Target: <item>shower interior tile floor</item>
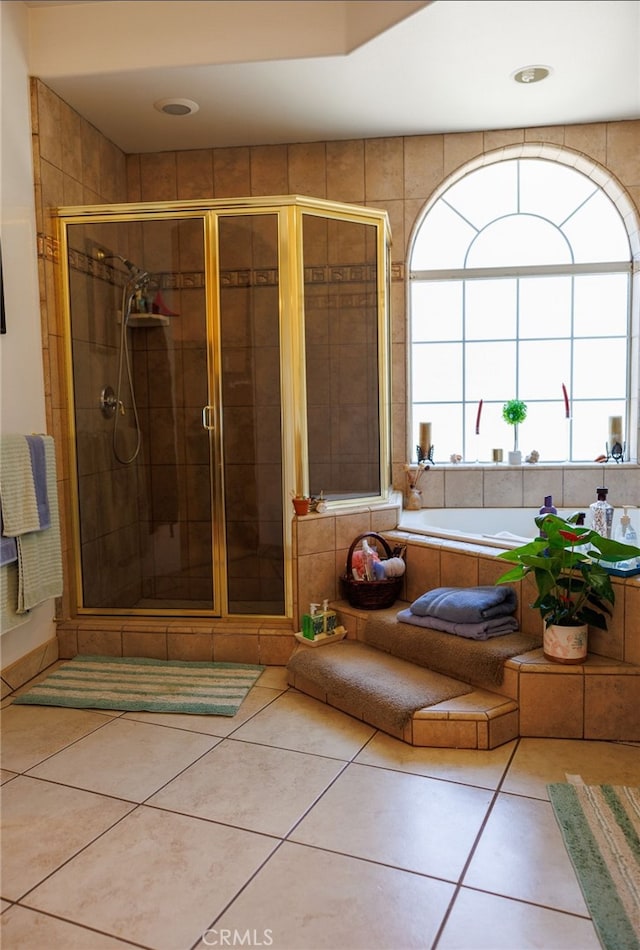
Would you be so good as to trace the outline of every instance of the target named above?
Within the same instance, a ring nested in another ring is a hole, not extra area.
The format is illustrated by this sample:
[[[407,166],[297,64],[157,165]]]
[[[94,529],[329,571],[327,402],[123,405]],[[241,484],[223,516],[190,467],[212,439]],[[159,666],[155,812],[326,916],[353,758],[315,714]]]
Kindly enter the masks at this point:
[[[405,950],[409,948],[597,950],[600,946],[554,818],[545,785],[579,775],[586,783],[640,784],[640,746],[618,743],[524,738],[490,751],[419,749],[407,745],[287,687],[285,669],[267,667],[234,718],[110,712],[13,705],[11,696],[2,703],[2,950],[113,950],[132,946],[162,950],[235,946],[298,950]]]

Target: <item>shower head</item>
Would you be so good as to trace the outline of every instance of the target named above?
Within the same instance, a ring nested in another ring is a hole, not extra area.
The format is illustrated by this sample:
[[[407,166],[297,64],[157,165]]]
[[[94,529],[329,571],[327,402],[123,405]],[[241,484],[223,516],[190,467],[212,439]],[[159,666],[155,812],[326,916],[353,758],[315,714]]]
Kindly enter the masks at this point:
[[[132,277],[145,273],[139,267],[123,256],[118,254],[114,254],[108,255],[103,252],[99,252],[97,256],[100,261],[117,260],[124,264]]]

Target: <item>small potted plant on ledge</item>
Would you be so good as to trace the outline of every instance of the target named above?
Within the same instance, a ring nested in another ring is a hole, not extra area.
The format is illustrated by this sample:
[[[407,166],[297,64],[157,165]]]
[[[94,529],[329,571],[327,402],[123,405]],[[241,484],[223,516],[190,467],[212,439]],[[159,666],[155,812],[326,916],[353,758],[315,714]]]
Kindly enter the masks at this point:
[[[594,531],[576,524],[579,517],[578,512],[567,520],[549,513],[534,518],[541,535],[521,547],[500,553],[499,557],[516,565],[497,580],[496,584],[517,582],[532,573],[539,594],[532,607],[539,610],[544,624],[543,648],[546,659],[562,663],[581,663],[586,658],[588,625],[607,631],[607,618],[615,601],[615,595],[609,574],[601,562],[612,564],[640,554],[640,548],[606,538]]]
[[[505,422],[514,427],[514,447],[513,451],[509,452],[508,460],[510,465],[520,465],[522,460],[521,453],[518,448],[518,425],[526,419],[527,411],[527,405],[522,401],[517,399],[513,399],[505,403],[502,410],[502,415]]]
[[[305,494],[292,492],[291,495],[293,506],[294,506],[295,514],[299,516],[308,514],[310,509],[311,500],[309,496]]]

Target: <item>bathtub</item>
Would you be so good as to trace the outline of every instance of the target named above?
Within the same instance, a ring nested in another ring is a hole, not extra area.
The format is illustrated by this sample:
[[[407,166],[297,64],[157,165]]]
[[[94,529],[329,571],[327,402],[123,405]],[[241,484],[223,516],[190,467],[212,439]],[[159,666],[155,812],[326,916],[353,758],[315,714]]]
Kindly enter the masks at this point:
[[[411,533],[508,549],[514,548],[537,536],[537,531],[534,519],[540,514],[538,508],[452,508],[432,509],[424,508],[417,511],[402,509],[398,526],[398,530],[410,531]],[[565,518],[574,513],[575,509],[558,509],[558,515]]]

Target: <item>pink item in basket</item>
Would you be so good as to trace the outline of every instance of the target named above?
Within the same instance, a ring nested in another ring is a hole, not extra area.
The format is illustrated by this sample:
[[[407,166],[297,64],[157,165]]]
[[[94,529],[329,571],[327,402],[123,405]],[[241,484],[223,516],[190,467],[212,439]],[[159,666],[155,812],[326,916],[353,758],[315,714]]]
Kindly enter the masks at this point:
[[[366,575],[365,558],[365,552],[362,550],[357,550],[353,552],[351,562],[354,579],[359,580],[364,580]],[[379,557],[377,553],[373,552],[370,556],[373,561],[380,561]]]

